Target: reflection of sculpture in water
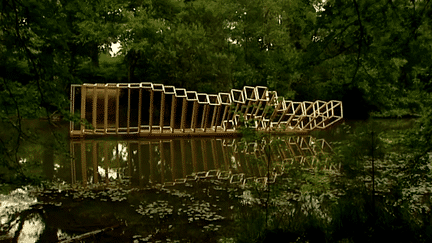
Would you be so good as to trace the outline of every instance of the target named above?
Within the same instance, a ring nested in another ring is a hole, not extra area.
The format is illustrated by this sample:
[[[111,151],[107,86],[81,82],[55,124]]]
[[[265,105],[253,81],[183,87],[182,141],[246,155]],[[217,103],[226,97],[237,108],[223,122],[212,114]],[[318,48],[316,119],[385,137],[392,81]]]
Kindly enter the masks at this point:
[[[324,139],[316,139],[310,136],[301,137],[284,137],[272,140],[267,143],[261,142],[245,143],[237,139],[188,139],[111,141],[91,140],[71,141],[71,153],[75,156],[72,160],[71,172],[72,178],[71,183],[101,183],[113,181],[122,182],[129,182],[134,185],[145,186],[166,186],[184,183],[188,181],[209,178],[229,181],[234,184],[247,184],[251,182],[270,183],[274,182],[278,176],[282,175],[286,167],[296,164],[312,168],[318,166],[324,169],[337,169],[327,164],[325,160],[319,159],[333,150]],[[267,153],[269,146],[271,152]]]

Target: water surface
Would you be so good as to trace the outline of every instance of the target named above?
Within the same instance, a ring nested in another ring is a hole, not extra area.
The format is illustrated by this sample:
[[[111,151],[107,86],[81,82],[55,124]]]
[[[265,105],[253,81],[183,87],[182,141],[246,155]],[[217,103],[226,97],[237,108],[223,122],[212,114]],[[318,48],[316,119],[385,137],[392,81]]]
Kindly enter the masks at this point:
[[[2,231],[9,233],[2,238],[14,238],[19,242],[67,242],[72,239],[87,242],[145,242],[149,241],[208,242],[228,241],[237,235],[236,214],[255,200],[251,193],[255,190],[263,190],[279,183],[295,183],[289,168],[314,174],[317,170],[337,174],[338,166],[327,162],[326,157],[333,151],[328,141],[338,141],[343,134],[339,128],[306,136],[296,136],[274,137],[251,142],[231,138],[153,139],[125,140],[116,138],[69,140],[65,134],[65,127],[54,128],[52,133],[50,127],[31,122],[28,128],[46,135],[22,144],[19,153],[23,167],[50,182],[45,184],[45,189],[18,189],[1,197],[1,209]],[[401,121],[385,121],[384,127]],[[410,126],[409,121],[395,126]],[[288,203],[296,195],[283,199]],[[8,132],[2,131],[2,136],[8,136]]]

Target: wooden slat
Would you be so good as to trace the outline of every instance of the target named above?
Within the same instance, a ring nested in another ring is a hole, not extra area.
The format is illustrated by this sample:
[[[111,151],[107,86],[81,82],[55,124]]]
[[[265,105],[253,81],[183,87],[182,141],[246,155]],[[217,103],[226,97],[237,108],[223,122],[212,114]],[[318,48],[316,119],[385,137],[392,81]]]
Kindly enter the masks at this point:
[[[131,89],[129,88],[127,89],[128,93],[128,103],[127,118],[127,134],[131,133],[130,132],[130,116],[131,100]]]
[[[180,128],[182,132],[185,132],[185,127],[187,111],[187,99],[185,98],[183,98],[182,110],[181,121]]]
[[[70,112],[73,117],[75,113],[74,109],[75,103],[75,97],[76,87],[72,85],[71,87],[70,96]],[[72,132],[74,129],[74,125],[75,125],[73,121],[71,121],[70,124],[69,129],[69,133],[73,133]]]
[[[119,102],[120,90],[117,84],[116,95],[116,119],[115,126],[116,134],[118,134],[119,130]]]
[[[86,90],[87,92],[86,86],[82,86],[81,91],[81,127],[80,136],[84,135],[84,132],[85,128],[84,124],[86,109]]]
[[[104,88],[104,132],[105,136],[107,134],[108,124],[108,89],[106,85]]]
[[[170,128],[172,133],[174,133],[175,125],[176,106],[176,103],[177,99],[173,94],[172,96],[171,111],[170,115],[171,113]]]
[[[155,91],[151,90],[150,101],[149,117],[149,132],[151,135],[153,128],[153,121],[154,113],[153,115],[154,111],[154,92]]]
[[[142,111],[142,89],[139,89],[139,95],[138,112],[138,133],[139,135],[141,131],[141,127]]]
[[[194,133],[196,130],[197,117],[198,109],[198,101],[192,101],[194,102],[193,105],[192,119],[191,124],[191,128]]]
[[[160,122],[159,124],[160,128],[160,132],[163,133],[164,121],[165,105],[165,94],[163,91],[161,94],[161,99],[160,116]]]

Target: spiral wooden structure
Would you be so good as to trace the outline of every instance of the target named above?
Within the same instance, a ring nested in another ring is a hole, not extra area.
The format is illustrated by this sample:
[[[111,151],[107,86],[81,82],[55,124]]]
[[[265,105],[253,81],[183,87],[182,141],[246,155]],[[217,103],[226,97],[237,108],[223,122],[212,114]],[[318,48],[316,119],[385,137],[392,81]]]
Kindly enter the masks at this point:
[[[141,137],[210,136],[229,136],[238,134],[238,128],[245,124],[257,130],[275,132],[306,132],[316,129],[324,129],[343,119],[342,102],[334,100],[329,101],[299,102],[291,101],[278,96],[276,91],[269,91],[267,87],[261,86],[254,87],[246,86],[241,90],[233,89],[229,93],[207,94],[167,85],[144,82],[142,83],[120,83],[72,85],[70,108],[72,114],[79,114],[82,122],[70,122],[70,137],[81,137],[91,135],[135,135]]]

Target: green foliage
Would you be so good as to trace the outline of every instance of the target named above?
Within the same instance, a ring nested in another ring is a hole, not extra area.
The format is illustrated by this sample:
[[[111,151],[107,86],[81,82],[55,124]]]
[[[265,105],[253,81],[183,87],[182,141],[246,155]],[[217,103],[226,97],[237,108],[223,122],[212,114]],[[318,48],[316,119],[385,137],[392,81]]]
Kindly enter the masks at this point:
[[[358,127],[348,136],[348,140],[343,143],[342,145],[335,148],[335,158],[339,164],[341,164],[343,172],[347,174],[347,177],[351,178],[355,178],[360,174],[364,173],[363,168],[366,164],[366,163],[370,163],[374,160],[379,160],[384,158],[384,145],[382,139],[381,141],[380,133],[376,130],[374,122],[369,122],[367,127]]]
[[[310,85],[299,87],[302,91],[302,97],[318,96],[324,99],[343,99],[347,116],[362,116],[373,109],[382,112],[393,109],[399,112],[414,114],[419,111],[415,99],[410,92],[416,91],[419,85],[418,78],[430,84],[430,75],[424,75],[423,71],[430,72],[430,68],[422,57],[416,58],[418,49],[414,50],[413,47],[418,45],[420,40],[426,40],[432,37],[430,29],[426,31],[425,27],[430,26],[430,19],[425,16],[430,13],[431,9],[427,1],[421,1],[416,3],[400,1],[389,3],[385,1],[345,1],[326,1],[323,7],[325,11],[319,12],[315,27],[315,41],[309,43],[305,57],[305,65],[312,66],[313,72],[308,72],[302,79]],[[347,95],[349,90],[358,90],[359,96]],[[419,47],[425,54],[432,51],[429,47]],[[366,107],[358,107],[359,103],[365,103]],[[356,114],[350,114],[351,110],[356,110]],[[424,70],[419,73],[415,70]]]
[[[330,190],[330,180],[329,175],[323,172],[318,172],[317,170],[317,172],[313,174],[309,173],[304,173],[303,176],[304,180],[304,184],[301,185],[300,191],[306,193],[306,192],[311,193],[318,194],[322,194]]]
[[[340,130],[347,135],[342,143],[337,142],[333,144],[335,153],[331,158],[332,163],[341,164],[341,173],[337,175],[326,175],[324,171],[304,171],[293,165],[285,171],[288,180],[284,183],[273,185],[271,189],[279,192],[273,195],[269,205],[260,203],[256,208],[248,208],[238,213],[239,231],[238,242],[269,242],[282,238],[292,242],[368,242],[397,241],[408,236],[414,242],[428,242],[432,238],[430,223],[432,218],[430,193],[428,189],[432,182],[430,170],[430,145],[425,139],[430,136],[430,119],[422,118],[417,125],[423,129],[416,127],[400,134],[399,140],[391,129],[375,121],[369,121],[367,125],[359,124],[354,128],[345,125]],[[256,198],[266,197],[266,194],[255,193]]]
[[[401,172],[398,182],[406,187],[417,186],[431,181],[432,145],[431,141],[432,135],[432,121],[431,123],[432,114],[431,110],[425,106],[422,110],[422,115],[420,119],[418,119],[415,125],[402,134],[403,138],[398,141],[398,144],[401,149],[401,153],[393,154],[395,160],[401,161],[400,167]],[[425,104],[430,105],[430,98],[426,97],[424,101]]]

